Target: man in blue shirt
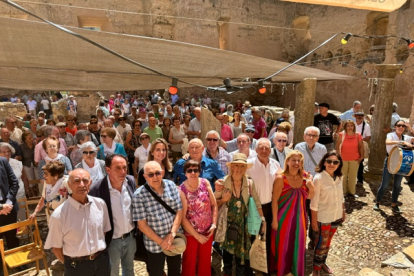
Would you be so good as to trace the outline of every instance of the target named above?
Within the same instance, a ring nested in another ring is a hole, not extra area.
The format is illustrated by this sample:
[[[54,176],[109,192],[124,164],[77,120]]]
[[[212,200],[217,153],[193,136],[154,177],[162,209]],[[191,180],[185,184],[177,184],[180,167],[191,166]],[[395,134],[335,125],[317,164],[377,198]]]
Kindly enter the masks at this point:
[[[355,101],[353,104],[353,108],[352,108],[341,115],[339,117],[341,121],[350,120],[356,121],[355,117],[353,115],[361,110],[361,102],[359,101]]]
[[[195,138],[190,141],[188,148],[191,160],[194,160],[201,163],[201,170],[200,177],[207,179],[211,184],[214,191],[214,184],[215,180],[224,178],[224,174],[219,165],[215,160],[203,156],[204,146],[200,139]],[[181,159],[177,161],[174,167],[174,182],[180,184],[187,179],[183,169],[185,164],[188,160]]]

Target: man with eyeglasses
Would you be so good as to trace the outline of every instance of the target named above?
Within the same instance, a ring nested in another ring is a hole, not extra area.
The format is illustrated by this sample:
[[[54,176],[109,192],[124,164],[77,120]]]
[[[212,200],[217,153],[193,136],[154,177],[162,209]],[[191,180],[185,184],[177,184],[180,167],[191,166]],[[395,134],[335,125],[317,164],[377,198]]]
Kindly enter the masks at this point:
[[[226,164],[227,162],[231,162],[232,158],[228,152],[219,146],[220,138],[220,136],[218,132],[214,130],[210,130],[206,135],[206,140],[207,148],[205,148],[203,152],[203,156],[214,160],[219,164],[221,169],[226,176],[228,173],[228,168]]]
[[[127,135],[132,129],[130,125],[131,124],[126,123],[127,119],[125,116],[121,115],[118,119],[119,124],[116,128],[116,129],[119,133],[124,141],[125,141]]]
[[[69,174],[68,184],[72,193],[65,202],[55,209],[50,218],[49,227],[49,231],[44,248],[51,249],[54,254],[64,265],[65,275],[70,276],[81,276],[85,275],[98,276],[109,276],[111,271],[110,266],[110,261],[104,235],[111,230],[111,226],[107,207],[104,200],[88,195],[91,183],[91,178],[89,173],[83,169],[76,169]]]
[[[201,168],[200,177],[205,178],[211,183],[215,183],[215,180],[222,179],[225,175],[218,163],[213,159],[208,158],[203,155],[204,146],[201,140],[197,138],[193,138],[189,143],[188,147],[190,158],[191,160],[195,160],[201,164]],[[188,161],[184,159],[181,159],[176,162],[173,169],[174,173],[174,182],[180,184],[187,179],[185,175],[184,168],[184,164]]]
[[[256,151],[252,150],[250,147],[251,142],[250,138],[247,134],[241,133],[237,138],[237,150],[230,152],[230,155],[232,159],[236,153],[242,153],[246,155],[248,163],[252,163],[254,161],[252,161],[257,155]]]
[[[250,161],[254,164],[246,173],[250,178],[252,178],[255,184],[255,188],[261,204],[264,218],[266,223],[266,247],[270,249],[271,243],[271,236],[272,230],[271,225],[273,220],[272,209],[272,202],[273,186],[278,172],[282,172],[279,162],[269,157],[271,152],[271,144],[269,139],[265,138],[260,138],[257,143],[256,152],[257,156]],[[267,254],[268,260],[267,259],[268,271],[272,271],[271,262],[271,254]],[[249,265],[246,265],[246,275],[253,275]]]
[[[245,129],[244,134],[245,134],[249,137],[250,143],[249,145],[250,149],[255,150],[257,143],[257,139],[253,138],[255,131],[255,129],[253,125],[247,125]],[[234,140],[228,141],[227,142],[222,140],[221,141],[221,146],[228,152],[232,152],[237,150],[238,148],[237,142],[237,138],[232,139]]]
[[[168,275],[173,276],[181,276],[181,255],[170,256],[165,254],[163,250],[170,250],[174,248],[172,244],[177,232],[181,232],[181,224],[183,213],[183,208],[178,189],[175,183],[169,180],[163,180],[164,172],[159,164],[155,161],[150,161],[145,164],[144,169],[144,176],[147,183],[136,190],[133,197],[133,221],[137,223],[139,229],[144,235],[144,242],[148,257],[147,268],[150,276],[162,276],[166,259],[168,267]],[[154,193],[171,208],[174,214],[167,210],[159,201],[155,199],[151,192]]]
[[[294,149],[300,151],[304,156],[304,167],[305,171],[310,173],[313,177],[316,175],[315,168],[323,157],[327,152],[326,147],[318,142],[320,132],[318,128],[314,126],[310,126],[305,129],[304,134],[304,142],[298,143]],[[309,229],[309,235],[310,241],[308,245],[308,249],[313,249],[315,244],[314,237],[314,233],[312,227],[308,227]],[[310,200],[306,199],[306,205],[309,221],[311,221]]]
[[[286,157],[292,150],[287,147],[288,139],[287,134],[283,132],[276,132],[273,141],[275,145],[272,150],[270,156],[270,158],[274,159],[280,163],[281,168],[284,168],[284,165]]]
[[[103,199],[107,205],[110,223],[112,229],[105,234],[105,238],[111,263],[111,276],[119,276],[119,266],[121,263],[122,269],[122,276],[134,276],[134,266],[133,262],[136,249],[136,244],[134,235],[136,227],[132,218],[132,200],[135,190],[135,180],[133,176],[127,175],[127,159],[123,156],[119,154],[108,155],[105,159],[105,168],[108,175],[92,186],[89,195]]]
[[[333,138],[339,137],[337,136],[341,128],[340,123],[338,119],[334,114],[328,113],[330,107],[328,103],[324,102],[319,104],[319,114],[314,115],[314,126],[318,128],[320,135],[319,139],[319,143],[325,145],[327,151],[331,151],[335,149],[335,144]],[[334,134],[334,126],[338,126],[335,132]]]

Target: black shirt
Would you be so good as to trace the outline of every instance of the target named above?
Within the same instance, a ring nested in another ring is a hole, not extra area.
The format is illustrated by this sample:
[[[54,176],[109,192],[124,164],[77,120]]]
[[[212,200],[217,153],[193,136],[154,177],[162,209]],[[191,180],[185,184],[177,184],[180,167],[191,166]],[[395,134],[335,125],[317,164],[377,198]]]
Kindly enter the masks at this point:
[[[316,114],[314,117],[314,126],[320,129],[320,134],[318,142],[324,145],[328,144],[333,142],[333,126],[335,125],[339,127],[340,123],[338,119],[334,114],[328,113],[326,117],[325,117],[320,114]]]

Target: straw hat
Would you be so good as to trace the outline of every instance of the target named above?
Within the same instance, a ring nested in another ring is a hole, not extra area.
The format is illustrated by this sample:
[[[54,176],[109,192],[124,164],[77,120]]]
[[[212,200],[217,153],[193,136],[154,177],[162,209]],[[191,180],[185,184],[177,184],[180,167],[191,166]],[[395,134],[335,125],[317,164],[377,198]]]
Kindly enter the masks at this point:
[[[185,236],[186,235],[180,234],[182,233],[177,233],[171,245],[174,246],[174,249],[168,251],[163,249],[164,254],[165,254],[168,256],[174,256],[182,254],[185,251],[186,247],[187,240]]]
[[[251,107],[251,105],[249,101],[245,101],[244,106],[249,107]]]
[[[233,160],[231,162],[227,162],[226,164],[229,168],[232,164],[242,164],[247,165],[247,169],[249,169],[254,165],[251,163],[249,163],[248,164],[246,155],[242,153],[236,153],[235,155],[234,153]]]
[[[230,123],[233,122],[233,118],[234,120],[233,116],[231,116],[226,112],[225,112],[221,115],[226,116],[230,119],[229,120]]]

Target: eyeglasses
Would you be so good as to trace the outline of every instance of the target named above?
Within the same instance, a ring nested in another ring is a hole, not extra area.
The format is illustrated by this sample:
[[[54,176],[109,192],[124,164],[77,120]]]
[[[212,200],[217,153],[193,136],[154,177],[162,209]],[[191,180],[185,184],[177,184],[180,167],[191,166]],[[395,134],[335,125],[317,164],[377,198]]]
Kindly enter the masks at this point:
[[[108,136],[106,135],[101,135],[101,138],[106,138]]]
[[[315,138],[319,137],[319,135],[315,135],[307,134],[305,135],[311,138]]]
[[[161,176],[162,172],[160,171],[158,171],[154,173],[150,173],[146,174],[148,176],[146,177],[153,178],[155,176]]]
[[[336,165],[340,164],[340,161],[336,160],[332,160],[328,159],[325,161],[327,164],[332,164]]]
[[[186,173],[190,174],[191,173],[196,173],[194,174],[199,173],[199,170],[197,169],[188,169],[187,168]]]
[[[287,140],[280,139],[276,139],[277,142],[282,143],[287,143]]]
[[[256,131],[252,130],[245,130],[246,133],[254,133]]]
[[[219,140],[216,138],[209,138],[205,139],[209,142],[213,142],[211,141],[216,142]]]
[[[126,121],[126,119],[124,118],[120,118],[119,121]]]
[[[396,125],[396,127],[404,127],[405,129],[406,125]]]
[[[83,151],[83,155],[91,155],[96,153],[96,151]]]

